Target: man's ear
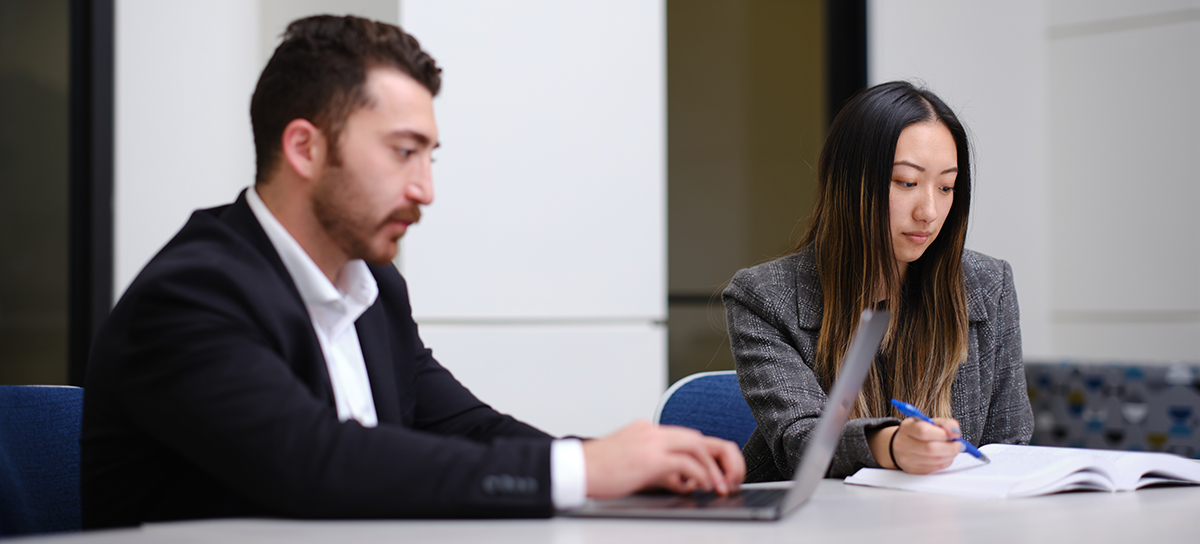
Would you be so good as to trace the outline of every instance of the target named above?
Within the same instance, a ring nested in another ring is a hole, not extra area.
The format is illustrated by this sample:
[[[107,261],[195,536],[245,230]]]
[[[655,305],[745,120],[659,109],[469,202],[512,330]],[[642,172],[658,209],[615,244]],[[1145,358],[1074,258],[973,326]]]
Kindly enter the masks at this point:
[[[319,129],[306,119],[293,119],[285,128],[282,135],[282,153],[285,161],[300,177],[311,180],[317,178],[324,169],[327,153],[326,139]]]

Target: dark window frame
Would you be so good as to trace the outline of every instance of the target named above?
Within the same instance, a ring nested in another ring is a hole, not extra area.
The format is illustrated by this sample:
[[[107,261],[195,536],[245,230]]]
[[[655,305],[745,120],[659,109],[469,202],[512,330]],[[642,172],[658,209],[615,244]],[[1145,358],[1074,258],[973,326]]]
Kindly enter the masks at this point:
[[[83,386],[88,355],[97,330],[111,309],[113,292],[113,226],[114,86],[114,0],[70,0],[70,91],[69,212],[68,383]]]
[[[828,114],[827,123],[831,123],[844,104],[857,93],[866,88],[868,79],[867,22],[867,0],[826,0],[826,38],[827,108]]]

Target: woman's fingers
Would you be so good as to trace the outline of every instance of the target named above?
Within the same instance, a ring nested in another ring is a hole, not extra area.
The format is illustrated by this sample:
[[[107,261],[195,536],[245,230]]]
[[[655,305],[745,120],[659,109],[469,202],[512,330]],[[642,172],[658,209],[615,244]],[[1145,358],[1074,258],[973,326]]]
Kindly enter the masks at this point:
[[[904,432],[913,439],[928,442],[943,442],[951,439],[949,432],[940,425],[933,425],[915,418],[907,418],[901,422],[901,432]]]
[[[940,427],[948,433],[950,439],[958,438],[962,436],[959,423],[954,418],[933,418],[938,427]]]
[[[946,427],[957,428],[957,423],[952,420],[944,420],[936,426],[917,419],[909,418],[902,422],[897,432],[893,446],[894,457],[905,472],[920,474],[932,472],[949,466],[960,449],[960,443],[952,441],[954,436]]]

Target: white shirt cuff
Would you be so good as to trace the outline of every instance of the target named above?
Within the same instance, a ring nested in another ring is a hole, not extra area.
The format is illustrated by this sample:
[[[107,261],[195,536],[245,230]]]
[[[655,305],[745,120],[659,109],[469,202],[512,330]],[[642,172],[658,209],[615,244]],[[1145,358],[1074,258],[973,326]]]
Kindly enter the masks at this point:
[[[584,505],[586,501],[586,475],[585,458],[581,439],[553,439],[551,446],[551,486],[553,504],[557,510],[564,510],[578,508]]]

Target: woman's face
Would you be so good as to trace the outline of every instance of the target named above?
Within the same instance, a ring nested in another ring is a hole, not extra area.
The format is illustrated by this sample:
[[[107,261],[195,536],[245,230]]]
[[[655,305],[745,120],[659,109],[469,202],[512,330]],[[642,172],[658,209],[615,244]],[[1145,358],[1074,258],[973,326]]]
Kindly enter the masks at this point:
[[[890,225],[894,252],[902,273],[908,264],[920,258],[937,237],[954,201],[954,188],[958,170],[956,144],[949,130],[942,123],[926,121],[914,124],[904,128],[898,139],[892,173],[890,189]]]

